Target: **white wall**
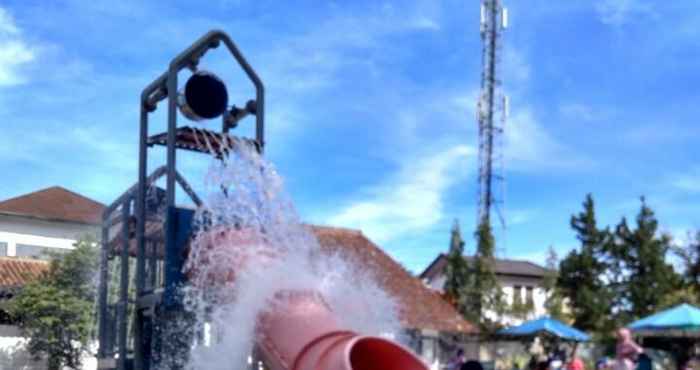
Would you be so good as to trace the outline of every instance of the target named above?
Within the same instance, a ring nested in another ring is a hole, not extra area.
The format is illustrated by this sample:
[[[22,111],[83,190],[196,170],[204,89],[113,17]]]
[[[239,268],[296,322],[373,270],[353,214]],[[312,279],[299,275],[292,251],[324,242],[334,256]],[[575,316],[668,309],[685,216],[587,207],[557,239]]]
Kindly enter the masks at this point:
[[[82,236],[88,234],[97,235],[98,230],[98,226],[77,223],[53,221],[48,221],[18,216],[0,215],[0,242],[7,243],[7,256],[16,256],[16,244],[23,244],[65,249],[71,249],[76,240]]]
[[[19,330],[14,326],[0,325],[0,369],[35,370],[42,370],[46,368],[45,360],[33,361],[26,351],[24,347],[26,339],[20,336]]]
[[[25,347],[27,342],[27,338],[22,337],[20,331],[16,326],[4,325],[0,325],[0,370],[46,370],[46,360],[43,359],[37,360],[32,359]],[[81,370],[93,370],[97,369],[97,359],[93,356],[87,356],[83,358]],[[94,353],[97,349],[97,343],[94,343],[89,350]]]
[[[498,274],[497,278],[501,286],[507,303],[512,304],[514,296],[514,286],[522,286],[521,301],[526,302],[527,286],[533,287],[533,296],[534,310],[526,319],[531,319],[548,314],[545,308],[546,297],[546,293],[542,286],[542,279],[534,277],[503,275]],[[493,320],[497,320],[507,325],[516,325],[522,323],[522,319],[508,316],[499,318],[494,312],[485,312],[484,315]],[[442,292],[446,279],[445,274],[441,274],[430,281],[426,282],[429,288]]]

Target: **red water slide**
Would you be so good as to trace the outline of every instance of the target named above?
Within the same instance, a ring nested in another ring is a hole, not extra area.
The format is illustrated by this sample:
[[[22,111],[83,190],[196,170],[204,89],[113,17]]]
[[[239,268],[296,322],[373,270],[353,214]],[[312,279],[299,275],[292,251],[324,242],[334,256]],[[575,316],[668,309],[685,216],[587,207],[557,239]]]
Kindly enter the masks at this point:
[[[320,293],[311,291],[278,291],[271,301],[271,307],[260,314],[258,318],[256,335],[257,343],[266,363],[271,370],[427,370],[428,368],[423,361],[403,346],[385,338],[359,335],[343,327]],[[197,245],[206,248],[195,255],[196,261],[190,266],[199,266],[211,264],[214,255],[222,256],[220,248],[245,248],[253,243],[249,233],[232,230],[220,230],[199,235]],[[198,271],[207,271],[206,280],[233,282],[235,269],[203,269],[195,268],[190,270],[196,282]],[[260,255],[258,248],[254,254],[237,253],[238,261],[234,264],[240,267],[244,264],[259,263],[263,264],[273,256],[266,254]]]

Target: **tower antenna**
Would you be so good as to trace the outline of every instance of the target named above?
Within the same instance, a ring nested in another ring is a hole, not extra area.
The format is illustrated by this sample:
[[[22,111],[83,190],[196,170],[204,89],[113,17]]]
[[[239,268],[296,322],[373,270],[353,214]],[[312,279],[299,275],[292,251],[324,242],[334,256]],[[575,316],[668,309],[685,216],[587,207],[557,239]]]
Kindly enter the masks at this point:
[[[477,115],[479,134],[479,150],[478,161],[479,165],[478,182],[478,204],[477,225],[484,223],[491,224],[491,212],[494,208],[505,236],[506,223],[504,215],[504,205],[505,187],[504,170],[503,135],[508,114],[509,104],[508,98],[502,93],[499,66],[503,31],[508,27],[508,11],[502,5],[500,0],[481,0],[480,25],[480,30],[482,42],[482,59],[481,90],[477,104]]]

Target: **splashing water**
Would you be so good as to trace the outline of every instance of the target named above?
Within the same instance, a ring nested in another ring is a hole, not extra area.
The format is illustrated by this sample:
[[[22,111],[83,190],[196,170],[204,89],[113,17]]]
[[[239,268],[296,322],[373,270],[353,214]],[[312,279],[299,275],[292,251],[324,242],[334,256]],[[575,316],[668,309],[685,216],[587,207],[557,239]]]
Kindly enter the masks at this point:
[[[187,368],[220,370],[244,368],[256,337],[256,326],[260,314],[274,306],[277,300],[284,299],[278,292],[285,291],[307,291],[319,293],[325,302],[341,321],[343,326],[360,334],[395,337],[401,335],[396,303],[373,279],[372,273],[338,255],[323,251],[310,228],[301,223],[292,203],[284,192],[282,180],[272,165],[261,157],[250,145],[236,140],[225,157],[212,163],[205,178],[204,205],[198,209],[195,218],[197,233],[193,239],[186,267],[191,283],[185,290],[185,307],[199,325],[210,328],[199,343],[191,348]]]

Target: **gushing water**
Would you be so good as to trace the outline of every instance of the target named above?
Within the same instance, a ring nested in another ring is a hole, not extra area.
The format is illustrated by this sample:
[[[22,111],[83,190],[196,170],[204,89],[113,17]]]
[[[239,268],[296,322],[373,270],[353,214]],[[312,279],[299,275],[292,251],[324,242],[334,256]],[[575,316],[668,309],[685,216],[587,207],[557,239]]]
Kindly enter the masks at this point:
[[[185,290],[185,307],[199,327],[209,328],[190,352],[187,368],[219,370],[244,369],[255,340],[259,315],[285,298],[277,293],[281,291],[308,291],[320,293],[326,303],[347,328],[361,334],[397,337],[400,333],[395,301],[374,280],[370,272],[338,255],[323,250],[309,227],[301,223],[292,203],[284,191],[282,181],[272,165],[260,156],[251,146],[237,141],[223,159],[212,162],[205,177],[203,203],[196,213],[197,234],[193,239],[186,267],[191,283]],[[228,234],[226,230],[239,230]]]

